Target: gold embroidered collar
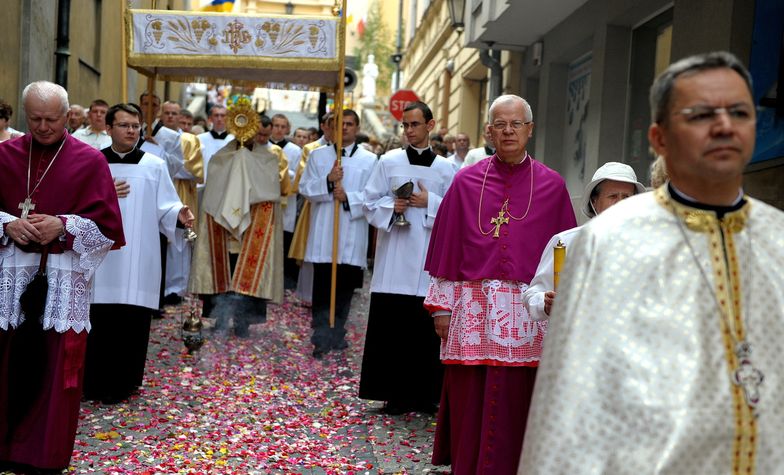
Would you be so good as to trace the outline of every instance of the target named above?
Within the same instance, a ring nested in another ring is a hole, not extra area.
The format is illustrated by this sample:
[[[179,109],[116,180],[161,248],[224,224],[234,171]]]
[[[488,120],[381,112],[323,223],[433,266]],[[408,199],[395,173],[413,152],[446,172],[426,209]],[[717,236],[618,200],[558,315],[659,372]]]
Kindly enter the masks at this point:
[[[697,232],[709,232],[711,228],[715,228],[719,221],[715,211],[698,209],[681,203],[672,198],[666,184],[661,186],[654,191],[654,195],[658,203],[673,213],[691,230]],[[737,233],[743,230],[748,219],[751,207],[750,201],[744,196],[746,203],[738,210],[727,212],[722,219],[726,229],[733,233]]]

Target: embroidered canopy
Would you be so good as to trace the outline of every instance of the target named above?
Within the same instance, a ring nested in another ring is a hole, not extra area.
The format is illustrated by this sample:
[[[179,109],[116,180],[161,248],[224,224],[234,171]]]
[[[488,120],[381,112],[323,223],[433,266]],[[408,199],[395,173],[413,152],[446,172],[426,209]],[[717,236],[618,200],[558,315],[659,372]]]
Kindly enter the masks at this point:
[[[287,16],[129,9],[126,16],[127,54],[128,65],[143,74],[165,80],[187,82],[225,82],[268,88],[310,90],[335,90],[339,88],[341,39],[339,16]]]

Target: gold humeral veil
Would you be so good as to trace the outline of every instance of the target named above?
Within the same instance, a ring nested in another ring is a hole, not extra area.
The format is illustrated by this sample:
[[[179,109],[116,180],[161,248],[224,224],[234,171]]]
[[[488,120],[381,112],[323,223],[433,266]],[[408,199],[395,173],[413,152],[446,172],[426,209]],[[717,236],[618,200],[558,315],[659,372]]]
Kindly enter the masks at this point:
[[[198,225],[198,238],[195,243],[189,287],[190,292],[202,294],[232,292],[268,299],[279,304],[283,297],[282,265],[283,259],[281,198],[288,194],[290,187],[287,163],[280,147],[254,144],[253,151],[241,146],[234,140],[212,157],[210,164],[210,178],[206,184]],[[239,254],[235,270],[231,272],[228,257],[229,252]]]
[[[781,354],[784,335],[784,215],[777,209],[749,197],[746,206],[718,220],[714,212],[698,210],[675,202],[665,187],[625,200],[589,222],[572,245],[549,324],[526,431],[519,474],[784,474],[784,365]],[[751,362],[765,377],[758,386],[760,400],[754,410],[744,397],[744,387],[732,380],[739,366],[733,334],[742,335],[753,347]]]

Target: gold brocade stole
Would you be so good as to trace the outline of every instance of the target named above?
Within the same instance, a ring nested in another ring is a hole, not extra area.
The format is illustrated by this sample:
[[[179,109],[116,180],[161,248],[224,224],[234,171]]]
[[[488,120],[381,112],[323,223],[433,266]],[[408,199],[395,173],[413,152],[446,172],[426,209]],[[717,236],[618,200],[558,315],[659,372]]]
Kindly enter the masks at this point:
[[[193,180],[179,179],[175,178],[174,183],[175,189],[182,203],[190,208],[195,217],[199,217],[198,208],[198,202],[196,186],[195,182]],[[194,222],[193,228],[198,230],[197,219]]]
[[[221,293],[232,291],[246,295],[255,295],[257,290],[262,283],[263,270],[269,255],[269,250],[274,232],[274,204],[269,202],[254,204],[251,210],[252,216],[250,226],[242,237],[242,246],[233,275],[231,276],[227,244],[228,236],[226,230],[215,222],[209,214],[205,214],[209,231],[212,263],[214,292]]]
[[[728,316],[734,327],[734,336],[726,318],[719,318],[724,345],[735,423],[735,437],[733,443],[733,474],[756,474],[757,428],[756,418],[752,409],[745,400],[743,387],[732,382],[733,373],[740,365],[736,351],[736,342],[747,341],[742,312],[741,278],[734,238],[734,234],[740,232],[744,227],[749,214],[750,203],[737,211],[728,213],[720,221],[713,212],[696,209],[678,203],[669,196],[665,185],[655,191],[658,202],[672,211],[692,231],[707,233],[717,300],[722,314]]]
[[[310,224],[311,204],[309,200],[305,200],[298,217],[289,250],[288,257],[300,261],[304,260]]]

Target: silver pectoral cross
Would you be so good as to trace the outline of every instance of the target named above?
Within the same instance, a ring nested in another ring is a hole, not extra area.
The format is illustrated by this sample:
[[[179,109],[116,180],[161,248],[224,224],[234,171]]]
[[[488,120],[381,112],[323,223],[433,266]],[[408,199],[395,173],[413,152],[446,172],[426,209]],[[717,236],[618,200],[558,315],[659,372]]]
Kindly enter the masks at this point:
[[[733,372],[732,377],[733,383],[742,387],[747,404],[751,408],[755,410],[760,400],[760,393],[759,389],[764,379],[763,373],[754,367],[750,358],[751,352],[751,348],[749,344],[745,342],[741,342],[736,351],[739,362],[739,367]]]
[[[31,202],[31,198],[27,197],[24,202],[19,202],[18,208],[22,210],[21,219],[27,219],[30,211],[35,209],[35,204]]]

